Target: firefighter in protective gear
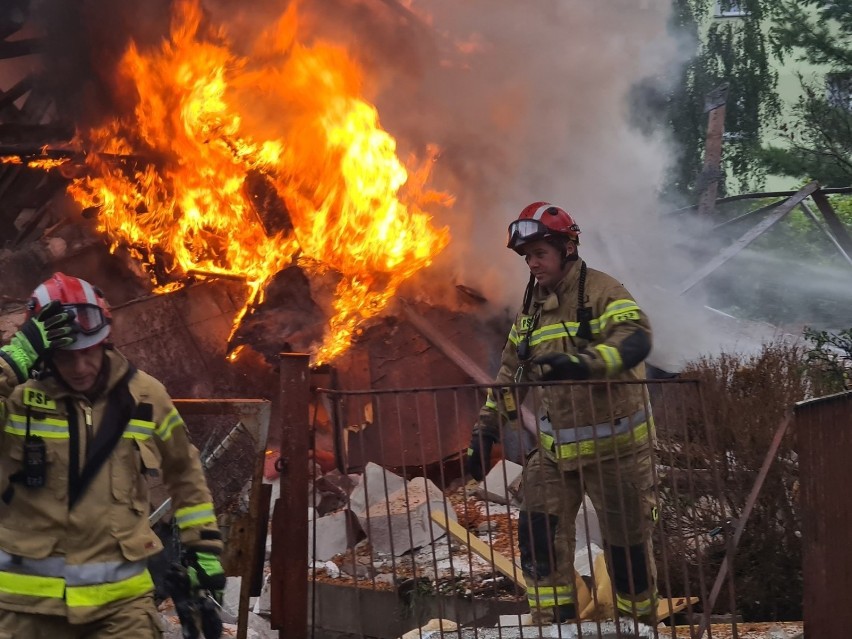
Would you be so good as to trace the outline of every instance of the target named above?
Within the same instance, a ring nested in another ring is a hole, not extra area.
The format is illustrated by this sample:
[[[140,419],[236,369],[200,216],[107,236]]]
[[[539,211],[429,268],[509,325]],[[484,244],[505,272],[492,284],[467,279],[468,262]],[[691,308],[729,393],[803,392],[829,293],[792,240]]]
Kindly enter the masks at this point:
[[[533,386],[538,426],[536,447],[527,458],[523,472],[518,541],[532,619],[539,624],[567,622],[578,618],[574,588],[575,517],[586,493],[599,513],[608,568],[614,584],[618,613],[653,623],[656,609],[656,577],[649,537],[656,517],[652,469],[653,423],[642,385],[616,384],[583,386],[565,385]],[[542,201],[528,205],[508,228],[508,247],[524,256],[531,273],[522,309],[510,331],[494,386],[481,410],[468,453],[468,471],[479,480],[486,471],[491,446],[500,440],[501,425],[513,422],[528,387],[502,387],[513,382],[601,379],[618,381],[644,378],[644,360],[651,348],[651,329],[647,317],[624,286],[607,274],[588,268],[578,254],[580,228],[566,210]]]
[[[162,636],[162,622],[153,600],[153,584],[146,560],[163,546],[149,525],[148,477],[160,474],[172,498],[182,543],[203,561],[208,573],[220,574],[222,543],[210,494],[196,448],[190,442],[186,427],[162,384],[134,366],[108,343],[112,317],[101,292],[84,280],[57,273],[33,291],[29,317],[7,346],[0,348],[0,424],[0,637],[17,637],[154,639]]]

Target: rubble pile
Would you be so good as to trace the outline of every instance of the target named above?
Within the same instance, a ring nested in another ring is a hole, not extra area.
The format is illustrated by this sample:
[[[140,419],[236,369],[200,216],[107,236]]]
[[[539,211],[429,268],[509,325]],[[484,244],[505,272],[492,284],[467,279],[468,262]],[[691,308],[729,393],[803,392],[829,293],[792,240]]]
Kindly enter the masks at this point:
[[[500,461],[480,484],[459,485],[442,492],[433,482],[420,477],[407,480],[375,464],[368,464],[363,474],[346,476],[334,471],[320,477],[313,484],[309,548],[310,578],[320,581],[391,591],[413,580],[429,583],[432,591],[438,593],[453,592],[473,596],[479,593],[510,598],[522,595],[505,576],[496,573],[493,563],[471,551],[468,545],[448,536],[445,529],[430,519],[433,512],[442,513],[500,554],[518,564],[517,545],[518,489],[522,467],[509,461]],[[591,575],[590,565],[601,551],[602,542],[598,522],[591,504],[587,503],[578,515],[577,568],[581,575]],[[341,494],[351,486],[347,501]],[[586,538],[587,523],[589,532],[588,544]]]

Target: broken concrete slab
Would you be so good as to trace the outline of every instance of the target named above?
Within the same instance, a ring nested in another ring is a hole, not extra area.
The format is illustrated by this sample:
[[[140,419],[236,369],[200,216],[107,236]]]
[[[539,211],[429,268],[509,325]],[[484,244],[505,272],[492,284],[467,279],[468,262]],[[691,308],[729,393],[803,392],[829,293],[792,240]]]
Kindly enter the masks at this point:
[[[364,530],[373,548],[379,552],[388,553],[397,556],[434,542],[445,534],[443,529],[432,521],[431,512],[439,512],[449,514],[450,518],[456,520],[455,510],[446,502],[443,494],[437,486],[429,480],[421,477],[410,480],[407,484],[402,479],[402,485],[394,492],[388,494],[387,499],[377,503],[371,502],[368,510],[359,512],[355,511]],[[395,476],[391,473],[385,473],[392,476],[388,480],[388,486]]]
[[[236,623],[239,615],[240,593],[242,578],[238,576],[228,576],[223,594],[220,615],[224,623]]]
[[[477,494],[486,500],[505,505],[513,502],[518,493],[523,470],[523,466],[508,460],[500,460],[489,472],[477,488]]]
[[[260,595],[257,598],[252,608],[252,612],[256,615],[260,615],[271,616],[271,600],[269,574],[265,575],[263,584]]]
[[[308,557],[318,561],[326,561],[337,555],[345,552],[356,544],[363,537],[363,532],[356,516],[350,510],[346,509],[314,520],[308,528]]]
[[[360,516],[376,504],[384,504],[389,496],[404,488],[405,480],[401,477],[370,461],[366,466],[358,484],[352,491],[350,495],[350,509]]]

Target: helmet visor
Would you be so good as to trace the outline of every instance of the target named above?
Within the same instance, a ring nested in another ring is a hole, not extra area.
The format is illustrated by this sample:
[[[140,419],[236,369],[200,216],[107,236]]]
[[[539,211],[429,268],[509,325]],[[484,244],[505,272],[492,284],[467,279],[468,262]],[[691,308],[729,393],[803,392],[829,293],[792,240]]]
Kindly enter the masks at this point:
[[[93,335],[102,329],[108,324],[108,320],[104,315],[102,310],[98,305],[90,304],[76,304],[72,305],[63,305],[63,309],[73,311],[76,316],[74,324],[78,331],[85,335]]]
[[[520,219],[511,223],[508,228],[507,247],[514,249],[528,242],[544,238],[550,231],[541,221],[533,219]]]

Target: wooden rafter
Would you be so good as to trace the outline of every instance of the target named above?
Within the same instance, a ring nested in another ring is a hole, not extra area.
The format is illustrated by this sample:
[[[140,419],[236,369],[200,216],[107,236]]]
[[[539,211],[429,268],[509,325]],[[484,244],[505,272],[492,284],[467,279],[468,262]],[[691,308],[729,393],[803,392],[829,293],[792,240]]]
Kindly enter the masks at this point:
[[[820,187],[815,181],[806,185],[774,210],[771,214],[750,229],[732,244],[723,250],[715,257],[684,280],[678,288],[679,294],[684,294],[745,248],[786,215]]]

